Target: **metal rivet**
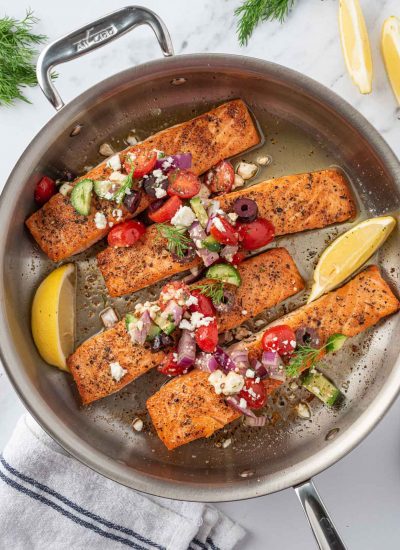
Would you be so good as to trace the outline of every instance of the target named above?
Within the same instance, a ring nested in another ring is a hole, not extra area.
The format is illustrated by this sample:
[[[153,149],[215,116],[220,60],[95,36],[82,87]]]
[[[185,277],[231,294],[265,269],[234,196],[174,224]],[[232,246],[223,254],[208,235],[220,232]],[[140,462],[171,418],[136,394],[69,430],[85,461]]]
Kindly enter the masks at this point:
[[[335,438],[337,434],[340,430],[339,428],[332,428],[327,434],[325,438],[327,441],[331,440]]]
[[[70,133],[70,137],[73,137],[77,135],[81,132],[81,130],[83,127],[83,125],[79,124],[77,124],[72,130]]]
[[[185,84],[187,81],[187,79],[182,77],[178,78],[176,78],[170,81],[170,84],[175,86],[179,86]]]

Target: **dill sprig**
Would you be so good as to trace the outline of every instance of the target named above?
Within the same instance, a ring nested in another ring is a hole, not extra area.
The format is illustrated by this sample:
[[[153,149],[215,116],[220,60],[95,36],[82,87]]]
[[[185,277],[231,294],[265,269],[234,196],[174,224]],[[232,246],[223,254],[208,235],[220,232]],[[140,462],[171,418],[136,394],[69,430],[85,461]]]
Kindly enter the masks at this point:
[[[131,169],[130,173],[126,176],[126,177],[121,186],[119,190],[114,193],[112,200],[115,201],[118,205],[119,203],[120,205],[123,200],[128,189],[131,189],[133,181],[134,166],[130,163]]]
[[[324,351],[328,353],[338,351],[343,345],[347,337],[341,334],[334,334],[328,338],[325,344],[319,348],[314,348],[307,344],[298,346],[290,361],[285,368],[286,376],[296,378],[304,368],[311,368],[315,367]]]
[[[155,225],[158,232],[161,236],[167,240],[167,247],[170,252],[181,258],[185,256],[186,251],[192,246],[193,242],[191,238],[187,236],[187,229],[184,227],[177,227],[166,224],[160,223]]]
[[[240,45],[246,45],[255,28],[260,22],[270,20],[277,19],[282,23],[296,0],[245,0],[245,2],[235,10],[235,14],[239,19],[237,26],[237,32]]]
[[[200,290],[200,292],[211,299],[213,303],[217,305],[221,303],[224,297],[224,285],[223,281],[219,280],[213,281],[207,281],[203,283],[196,285],[192,285],[191,288]]]
[[[32,31],[33,25],[39,21],[34,17],[32,11],[28,10],[24,19],[19,21],[13,18],[6,16],[0,20],[0,105],[11,105],[18,99],[30,103],[20,89],[27,86],[31,87],[37,85],[35,66],[33,62],[37,53],[35,46],[41,44],[46,40],[46,36],[39,34],[34,34]]]

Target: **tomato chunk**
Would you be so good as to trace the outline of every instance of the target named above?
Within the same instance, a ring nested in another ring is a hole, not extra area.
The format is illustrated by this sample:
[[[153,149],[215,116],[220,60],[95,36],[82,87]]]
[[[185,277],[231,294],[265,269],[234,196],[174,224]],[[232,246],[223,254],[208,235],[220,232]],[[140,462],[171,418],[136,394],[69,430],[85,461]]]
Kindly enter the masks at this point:
[[[227,220],[227,219],[221,216],[216,216],[213,220],[211,226],[210,233],[216,240],[222,244],[229,245],[238,245],[238,235],[235,230],[235,229]]]
[[[185,374],[189,371],[191,367],[179,367],[174,357],[177,351],[173,352],[170,352],[162,363],[158,367],[158,371],[170,377]]]
[[[211,353],[215,351],[218,341],[218,329],[217,322],[215,319],[206,326],[201,326],[195,330],[195,339],[198,346],[203,352]]]
[[[42,205],[46,203],[56,192],[56,188],[55,181],[49,177],[45,176],[36,184],[34,194],[34,199],[38,205]]]
[[[197,299],[197,304],[193,304],[189,306],[190,312],[201,312],[204,316],[208,317],[215,316],[215,309],[212,302],[210,298],[201,293],[200,289],[195,289],[190,292],[190,294]]]
[[[243,251],[238,251],[237,253],[233,255],[231,263],[235,266],[239,265],[241,263],[245,260],[246,256],[246,253]]]
[[[174,216],[179,209],[183,204],[180,198],[176,196],[173,196],[163,203],[161,207],[154,211],[148,211],[148,217],[153,221],[157,223],[162,223],[170,221]]]
[[[177,169],[169,173],[168,176],[169,186],[167,190],[168,194],[172,196],[177,196],[184,199],[187,199],[191,198],[199,193],[201,185],[201,182],[199,178],[189,170]]]
[[[265,351],[270,351],[277,352],[281,356],[290,356],[294,351],[296,347],[296,336],[294,331],[287,325],[278,325],[266,330],[262,338],[262,346]]]
[[[263,247],[268,244],[274,239],[275,233],[275,228],[271,222],[263,218],[258,218],[252,222],[239,225],[238,229],[239,237],[242,242],[242,246],[247,250],[252,250]]]
[[[262,408],[265,404],[267,398],[267,394],[266,389],[263,382],[256,382],[255,379],[246,378],[244,387],[238,394],[239,398],[245,399],[249,407],[253,409],[257,409]]]
[[[208,171],[205,177],[205,183],[209,188],[212,193],[223,194],[228,193],[231,191],[234,181],[235,176],[234,169],[232,165],[229,161],[224,160],[221,161],[214,167]]]
[[[124,161],[124,166],[126,173],[130,174],[133,168],[134,169],[133,176],[135,178],[140,178],[147,174],[153,170],[156,164],[157,158],[157,152],[155,151],[138,148],[136,148],[134,152],[127,154]]]
[[[128,247],[133,245],[144,235],[146,231],[146,227],[141,222],[134,220],[129,220],[114,227],[109,233],[107,238],[109,246],[114,247]]]
[[[173,299],[179,306],[184,307],[186,302],[190,296],[191,293],[189,287],[184,283],[180,281],[171,281],[164,285],[160,293],[158,304],[161,310],[164,310],[168,303]]]

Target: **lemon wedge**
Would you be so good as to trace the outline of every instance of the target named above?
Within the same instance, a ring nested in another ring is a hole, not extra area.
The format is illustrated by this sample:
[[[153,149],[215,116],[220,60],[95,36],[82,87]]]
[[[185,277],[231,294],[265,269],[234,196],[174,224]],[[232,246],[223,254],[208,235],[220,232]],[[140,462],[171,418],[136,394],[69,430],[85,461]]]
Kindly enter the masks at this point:
[[[383,25],[382,31],[381,42],[382,53],[386,68],[387,73],[395,95],[399,104],[400,104],[400,19],[393,16],[386,19]]]
[[[66,264],[56,269],[45,278],[37,289],[33,300],[31,316],[31,324],[34,341],[42,358],[48,363],[68,372],[66,358],[73,352],[75,336],[75,308],[76,286],[76,272],[74,264]]]
[[[341,39],[346,65],[351,78],[362,94],[369,94],[372,90],[372,76],[373,72],[371,51],[369,39],[364,17],[358,0],[340,0],[339,5],[339,23]]]
[[[325,250],[321,256],[314,272],[314,283],[309,297],[307,303],[311,302],[342,283],[346,278],[350,276],[369,259],[372,255],[383,243],[388,237],[396,225],[396,219],[391,216],[386,216],[366,220],[358,224],[333,241]]]

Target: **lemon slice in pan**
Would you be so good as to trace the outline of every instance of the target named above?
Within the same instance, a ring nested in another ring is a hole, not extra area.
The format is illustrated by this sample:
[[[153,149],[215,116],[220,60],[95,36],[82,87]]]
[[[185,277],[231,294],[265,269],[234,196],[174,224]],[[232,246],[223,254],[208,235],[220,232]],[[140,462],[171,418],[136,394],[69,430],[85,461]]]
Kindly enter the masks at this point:
[[[76,272],[74,264],[65,264],[52,272],[42,281],[35,294],[32,306],[31,319],[32,332],[35,343],[41,356],[46,362],[63,370],[69,371],[65,359],[73,352],[75,335],[75,307],[76,285]]]
[[[372,77],[373,71],[370,44],[367,30],[363,14],[358,0],[339,0],[339,23],[341,39],[346,65],[351,78],[362,94],[367,94],[371,92],[372,88]]]
[[[307,303],[311,302],[340,284],[366,262],[388,237],[396,225],[396,219],[391,216],[386,216],[366,220],[358,224],[333,241],[325,250],[321,256],[314,272],[314,283],[309,297]]]
[[[400,106],[400,19],[393,16],[386,19],[383,25],[381,41],[382,54],[384,59],[387,73],[395,95]]]

